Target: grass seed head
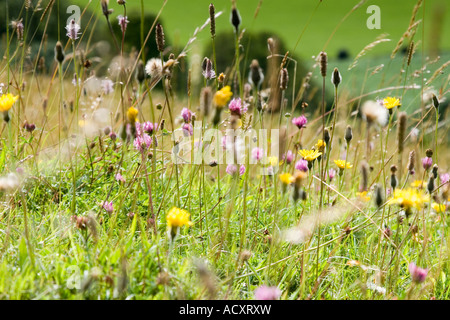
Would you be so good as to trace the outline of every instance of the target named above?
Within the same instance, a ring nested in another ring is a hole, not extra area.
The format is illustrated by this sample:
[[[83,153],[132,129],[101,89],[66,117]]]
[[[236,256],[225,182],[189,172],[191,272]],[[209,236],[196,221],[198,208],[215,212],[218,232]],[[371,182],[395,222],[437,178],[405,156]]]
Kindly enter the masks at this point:
[[[432,170],[432,174],[434,179],[437,179],[438,175],[438,165],[436,164],[434,164]]]
[[[61,65],[63,62],[65,57],[63,47],[60,41],[59,40],[56,44],[55,49],[55,60]]]
[[[347,143],[350,143],[351,139],[352,141],[353,136],[352,129],[350,125],[348,125],[346,129],[345,136],[346,137],[344,137]]]
[[[333,71],[331,80],[335,87],[337,88],[341,82],[342,81],[342,77],[338,69],[339,68],[334,68],[334,71]]]
[[[241,23],[241,18],[238,10],[235,5],[233,5],[231,15],[231,23],[235,29],[235,31],[236,35],[237,35],[239,31],[239,27]]]
[[[157,48],[159,52],[163,52],[165,47],[165,40],[164,31],[162,25],[158,23],[156,26],[156,40]]]
[[[369,168],[369,167],[366,161],[363,161],[361,165],[361,177],[360,192],[367,191],[368,189]]]
[[[280,72],[280,89],[282,90],[286,90],[288,85],[289,78],[288,71],[286,68],[282,68]]]
[[[409,155],[409,158],[407,168],[410,174],[412,175],[414,174],[415,160],[415,152],[416,151],[412,150]]]
[[[375,203],[378,208],[380,208],[384,202],[383,188],[382,187],[380,184],[377,184],[375,190]]]
[[[321,51],[319,55],[319,60],[320,70],[322,77],[326,77],[327,73],[327,65],[328,61],[327,60],[327,56],[326,52]]]
[[[249,82],[253,85],[258,88],[260,87],[264,79],[264,75],[261,68],[260,67],[258,60],[254,59],[255,60],[252,60],[250,67],[249,78]]]
[[[397,137],[398,143],[398,152],[401,153],[403,152],[404,146],[405,135],[407,123],[407,116],[406,112],[402,112],[399,114],[398,125],[398,133]]]
[[[146,76],[145,75],[145,68],[144,64],[142,60],[141,59],[138,63],[136,70],[136,78],[139,83],[141,86],[144,81]]]
[[[214,38],[216,33],[215,13],[215,8],[213,4],[211,3],[209,7],[210,23],[210,29],[211,37]]]
[[[440,104],[438,99],[435,94],[432,94],[432,99],[433,105],[437,110]]]

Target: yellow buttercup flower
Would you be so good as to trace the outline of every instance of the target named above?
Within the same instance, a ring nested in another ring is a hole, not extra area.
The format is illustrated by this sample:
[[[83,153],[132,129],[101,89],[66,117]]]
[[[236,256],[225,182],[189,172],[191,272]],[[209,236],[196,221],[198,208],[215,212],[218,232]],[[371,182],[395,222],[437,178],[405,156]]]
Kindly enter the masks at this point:
[[[334,160],[334,163],[341,169],[349,169],[353,167],[353,165],[349,164],[351,163],[344,161],[346,160]]]
[[[8,111],[12,107],[19,97],[20,96],[15,96],[10,93],[6,94],[3,94],[0,98],[0,112],[4,112]]]
[[[389,202],[391,204],[396,204],[405,209],[408,210],[412,208],[421,209],[425,203],[429,201],[429,195],[426,194],[421,190],[409,188],[401,190],[395,189],[393,197]]]
[[[292,183],[293,181],[294,183],[294,177],[289,173],[284,173],[279,175],[279,178],[283,184],[287,185]]]
[[[173,207],[168,213],[166,217],[168,229],[176,228],[181,227],[185,225],[191,227],[192,223],[189,219],[190,215],[186,210],[180,209],[176,207]]]
[[[218,90],[214,96],[214,102],[216,106],[220,107],[224,107],[228,102],[231,98],[233,94],[231,91],[231,90],[230,86],[226,86],[219,90]]]
[[[135,123],[137,121],[138,109],[134,108],[135,107],[130,107],[127,112],[127,117],[129,122],[131,123]]]
[[[361,200],[366,202],[370,201],[370,196],[367,195],[367,191],[362,191],[364,192],[357,192],[356,194]]]
[[[307,150],[303,149],[298,151],[299,155],[302,156],[303,159],[309,162],[311,162],[315,160],[317,158],[323,154],[317,150]]]
[[[435,212],[440,213],[444,213],[446,209],[446,206],[443,204],[433,203],[432,206],[432,208]]]
[[[386,109],[391,109],[397,106],[401,106],[400,101],[398,98],[392,97],[388,97],[383,100],[383,103]]]

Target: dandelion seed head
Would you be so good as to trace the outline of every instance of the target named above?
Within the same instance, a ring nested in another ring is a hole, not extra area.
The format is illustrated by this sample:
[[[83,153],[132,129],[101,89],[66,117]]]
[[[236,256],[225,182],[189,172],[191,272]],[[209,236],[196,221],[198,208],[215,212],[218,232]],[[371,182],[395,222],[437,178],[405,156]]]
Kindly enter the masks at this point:
[[[155,78],[161,77],[163,72],[163,67],[161,59],[155,58],[151,58],[147,63],[145,67],[145,71],[150,77]]]

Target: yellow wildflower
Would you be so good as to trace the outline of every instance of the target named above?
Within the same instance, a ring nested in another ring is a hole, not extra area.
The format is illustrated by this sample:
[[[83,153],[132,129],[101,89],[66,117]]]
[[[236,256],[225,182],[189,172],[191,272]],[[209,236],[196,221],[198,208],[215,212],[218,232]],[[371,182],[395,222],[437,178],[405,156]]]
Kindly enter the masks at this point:
[[[341,169],[349,169],[353,167],[350,163],[345,161],[346,160],[334,160],[334,163]]]
[[[233,94],[231,91],[231,90],[230,86],[226,86],[224,87],[218,91],[216,93],[214,97],[214,102],[216,106],[220,107],[224,107],[228,102],[231,98]]]
[[[224,79],[225,79],[225,75],[222,73],[220,73],[218,77],[219,78],[217,78],[219,83],[223,83]]]
[[[15,96],[10,93],[6,94],[3,94],[0,98],[0,112],[5,112],[9,110],[17,100],[19,97],[20,96]]]
[[[298,151],[299,155],[302,156],[303,159],[309,162],[311,162],[315,160],[317,158],[323,154],[317,150],[307,150],[303,149]]]
[[[282,173],[284,174],[280,174],[279,177],[282,183],[286,185],[291,184],[293,181],[294,183],[294,177],[289,173]]]
[[[308,176],[307,175],[305,172],[301,171],[296,171],[293,177],[293,180],[297,188],[299,188],[303,179],[304,179]]]
[[[135,123],[137,121],[138,109],[134,108],[135,107],[130,107],[127,112],[127,117],[129,122],[131,123]]]
[[[444,213],[446,209],[446,206],[443,204],[433,203],[432,206],[432,208],[435,212],[440,213]]]
[[[316,149],[320,151],[321,152],[323,152],[326,145],[326,143],[321,139],[319,139],[316,145],[315,144]]]
[[[274,156],[270,156],[272,157],[268,157],[268,158],[270,165],[274,167],[278,165],[279,161],[278,163],[278,157]]]
[[[422,208],[424,203],[429,201],[429,196],[422,191],[417,189],[413,189],[409,188],[410,189],[406,189],[400,190],[396,189],[394,192],[393,199],[390,200],[390,204],[397,204],[406,210],[413,208],[420,209]]]
[[[391,109],[397,106],[401,106],[400,101],[398,98],[392,97],[388,97],[383,100],[383,103],[386,109]]]
[[[415,180],[415,181],[411,183],[411,187],[416,188],[424,188],[426,184],[427,183],[421,180]]]
[[[356,194],[361,200],[366,202],[370,201],[370,196],[367,195],[367,191],[362,191],[364,192],[357,192]]]
[[[181,227],[185,225],[189,226],[193,224],[189,220],[190,214],[185,210],[177,208],[178,207],[173,207],[168,213],[166,217],[168,229],[176,228]]]

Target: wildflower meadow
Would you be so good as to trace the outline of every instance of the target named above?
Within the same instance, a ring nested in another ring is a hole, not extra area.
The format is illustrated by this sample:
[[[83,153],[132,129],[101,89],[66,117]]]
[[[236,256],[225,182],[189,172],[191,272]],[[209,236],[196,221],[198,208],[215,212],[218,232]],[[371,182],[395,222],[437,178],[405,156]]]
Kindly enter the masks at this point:
[[[0,34],[0,112],[0,299],[85,300],[445,300],[450,298],[450,155],[449,134],[450,50],[450,3],[438,0],[390,1],[348,0],[340,9],[326,0],[307,0],[304,11],[285,12],[287,24],[278,25],[279,11],[289,11],[289,5],[301,8],[304,1],[260,0],[183,1],[81,0],[3,0]],[[189,27],[176,19],[185,7]],[[326,9],[333,24],[319,17]],[[297,12],[306,18],[289,20]],[[396,24],[382,17],[398,17]],[[354,41],[351,33],[365,35]]]

